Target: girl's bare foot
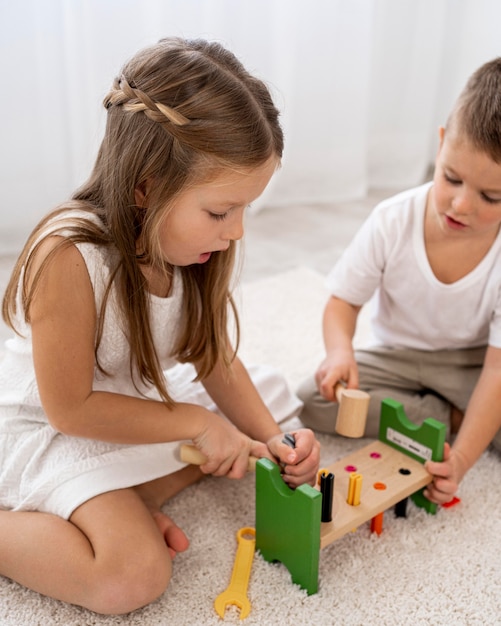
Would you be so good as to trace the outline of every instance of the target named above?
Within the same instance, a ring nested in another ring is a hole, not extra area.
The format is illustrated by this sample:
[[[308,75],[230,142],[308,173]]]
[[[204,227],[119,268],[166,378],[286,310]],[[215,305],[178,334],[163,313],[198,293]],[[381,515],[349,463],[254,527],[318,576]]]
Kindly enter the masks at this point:
[[[168,547],[171,557],[174,558],[177,552],[185,551],[189,545],[189,541],[184,532],[160,509],[166,501],[176,495],[185,488],[199,481],[204,475],[198,466],[188,465],[179,471],[144,484],[138,485],[134,488],[141,498],[150,512]]]
[[[185,551],[189,546],[189,541],[184,532],[175,524],[171,518],[159,510],[155,511],[152,511],[152,516],[160,531],[163,536],[171,557],[174,558],[177,553]]]

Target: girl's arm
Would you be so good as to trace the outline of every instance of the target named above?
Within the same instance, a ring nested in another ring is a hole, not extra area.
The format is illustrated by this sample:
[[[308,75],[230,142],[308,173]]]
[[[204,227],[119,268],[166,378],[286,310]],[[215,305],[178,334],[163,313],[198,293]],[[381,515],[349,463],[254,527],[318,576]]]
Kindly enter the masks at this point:
[[[93,291],[85,263],[77,248],[70,245],[57,251],[42,276],[30,308],[34,364],[41,400],[49,421],[54,428],[69,435],[119,443],[134,444],[163,442],[197,438],[201,433],[205,433],[209,440],[223,441],[218,449],[220,456],[227,456],[233,448],[243,445],[245,437],[220,417],[202,407],[189,404],[180,404],[170,409],[163,402],[92,390],[95,363],[94,350],[96,326],[96,311]],[[54,237],[45,241],[37,254],[35,266],[28,277],[28,286],[42,260],[60,239]]]
[[[361,307],[353,305],[332,295],[325,306],[323,318],[323,333],[326,356],[318,368],[315,376],[318,388],[322,396],[328,400],[336,402],[334,387],[341,380],[346,381],[348,388],[358,388],[358,372],[355,360],[352,342],[356,327],[357,318]]]
[[[222,364],[218,366],[202,381],[208,392],[220,409],[237,428],[248,435],[253,442],[249,453],[258,457],[278,458],[285,466],[283,478],[292,486],[297,486],[306,482],[314,483],[319,465],[320,446],[310,429],[301,429],[294,431],[296,446],[294,450],[282,442],[283,434],[261,398],[240,359],[234,358],[229,372]],[[203,470],[212,473],[227,473],[226,467],[214,469],[212,464],[203,465]],[[249,458],[245,457],[238,461],[246,465]],[[195,445],[199,446],[199,441],[195,438]]]
[[[438,503],[442,503],[450,501],[457,489],[460,482],[466,473],[475,463],[490,443],[501,426],[501,349],[488,346],[481,375],[470,400],[461,427],[451,449],[447,443],[443,463],[427,462],[426,467],[434,476],[434,481],[426,490],[425,495],[431,500]]]

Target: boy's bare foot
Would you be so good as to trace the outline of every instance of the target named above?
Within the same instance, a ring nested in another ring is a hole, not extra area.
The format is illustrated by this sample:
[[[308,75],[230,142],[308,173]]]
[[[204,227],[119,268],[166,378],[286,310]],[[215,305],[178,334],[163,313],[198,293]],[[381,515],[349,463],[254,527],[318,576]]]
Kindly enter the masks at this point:
[[[450,432],[452,436],[458,433],[463,419],[464,415],[456,406],[451,405],[450,422]]]

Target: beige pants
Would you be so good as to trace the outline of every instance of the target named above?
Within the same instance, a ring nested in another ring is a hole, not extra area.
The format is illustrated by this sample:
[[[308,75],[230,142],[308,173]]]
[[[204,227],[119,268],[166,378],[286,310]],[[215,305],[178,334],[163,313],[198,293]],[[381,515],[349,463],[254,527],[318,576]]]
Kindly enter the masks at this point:
[[[427,417],[432,417],[446,425],[449,433],[451,407],[452,405],[464,412],[482,369],[486,348],[478,348],[463,350],[422,351],[418,350],[400,350],[382,347],[369,350],[358,350],[355,354],[359,370],[359,387],[371,395],[365,436],[377,438],[378,434],[381,402],[386,398],[391,398],[403,404],[407,416],[414,424],[421,424]],[[299,417],[306,426],[316,431],[334,434],[338,404],[324,399],[318,391],[313,376],[302,383],[297,393],[305,405]],[[501,451],[501,430],[492,443]]]

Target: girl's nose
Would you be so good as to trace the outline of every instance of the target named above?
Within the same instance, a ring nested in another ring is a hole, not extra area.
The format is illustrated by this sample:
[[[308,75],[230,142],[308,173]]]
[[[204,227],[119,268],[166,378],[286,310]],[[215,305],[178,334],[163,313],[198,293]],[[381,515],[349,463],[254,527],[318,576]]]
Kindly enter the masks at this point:
[[[243,236],[244,232],[243,221],[243,213],[235,212],[230,221],[226,225],[227,227],[224,232],[223,239],[230,241],[233,240],[240,240]]]

